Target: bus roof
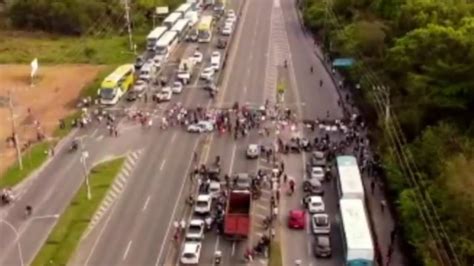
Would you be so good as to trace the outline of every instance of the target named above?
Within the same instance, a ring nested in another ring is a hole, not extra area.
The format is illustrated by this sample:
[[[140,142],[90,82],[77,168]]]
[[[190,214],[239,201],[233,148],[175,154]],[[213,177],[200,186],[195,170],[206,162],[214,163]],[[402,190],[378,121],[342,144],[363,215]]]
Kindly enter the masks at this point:
[[[200,21],[198,26],[198,30],[210,30],[212,24],[213,18],[213,17],[209,15],[207,16],[203,16]]]
[[[183,19],[179,19],[176,23],[172,28],[170,31],[182,31],[189,22],[189,20],[185,18],[181,18]]]
[[[173,24],[179,19],[183,16],[182,15],[181,13],[174,12],[172,13],[166,17],[164,21],[162,22],[164,23],[168,23],[166,22]]]
[[[163,26],[159,26],[154,29],[148,34],[147,39],[155,39],[160,37],[167,31],[167,27]]]
[[[192,6],[192,4],[190,3],[184,3],[180,5],[175,11],[176,12],[180,12],[184,13],[190,10]]]
[[[341,198],[363,198],[365,193],[364,192],[364,187],[362,181],[361,175],[355,157],[351,156],[339,156],[336,158],[337,164],[337,168],[339,177],[338,178],[341,191]]]
[[[157,42],[155,46],[160,46],[160,47],[164,46],[168,46],[171,41],[176,37],[177,33],[174,31],[169,31],[164,34],[163,35]]]
[[[373,245],[371,232],[369,226],[368,220],[366,214],[363,201],[359,199],[341,199],[340,202],[340,206],[341,214],[345,237],[345,241],[348,249],[353,249],[357,250],[366,249],[373,250]]]
[[[126,64],[120,66],[116,69],[104,79],[101,85],[101,87],[115,87],[120,79],[127,73],[127,72],[135,70],[133,64]]]

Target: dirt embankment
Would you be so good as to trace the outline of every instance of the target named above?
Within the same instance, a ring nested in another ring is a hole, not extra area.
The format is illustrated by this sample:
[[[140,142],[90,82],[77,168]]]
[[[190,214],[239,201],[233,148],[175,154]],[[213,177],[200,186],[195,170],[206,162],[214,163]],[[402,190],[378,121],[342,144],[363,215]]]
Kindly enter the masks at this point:
[[[82,89],[92,81],[103,66],[87,65],[72,65],[40,66],[34,86],[30,86],[30,73],[31,69],[29,65],[0,65],[0,175],[15,161],[15,151],[7,141],[12,133],[12,124],[11,115],[9,107],[9,94],[12,97],[13,111],[20,143],[24,144],[29,141],[36,141],[38,133],[42,134],[49,138],[57,126],[60,119],[74,112],[74,107]]]

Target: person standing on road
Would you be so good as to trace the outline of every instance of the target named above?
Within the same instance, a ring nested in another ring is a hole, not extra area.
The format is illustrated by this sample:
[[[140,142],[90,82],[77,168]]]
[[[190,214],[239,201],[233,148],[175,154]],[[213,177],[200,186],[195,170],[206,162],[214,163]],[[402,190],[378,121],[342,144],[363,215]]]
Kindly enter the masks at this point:
[[[312,64],[310,67],[310,71],[312,74],[314,70]]]

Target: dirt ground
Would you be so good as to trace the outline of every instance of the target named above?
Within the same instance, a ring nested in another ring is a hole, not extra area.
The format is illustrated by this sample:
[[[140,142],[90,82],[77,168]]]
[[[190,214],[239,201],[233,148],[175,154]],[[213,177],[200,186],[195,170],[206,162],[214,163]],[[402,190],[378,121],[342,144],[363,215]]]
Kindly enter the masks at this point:
[[[75,105],[82,89],[91,82],[103,66],[87,65],[72,65],[40,66],[34,86],[30,85],[30,73],[31,69],[29,65],[0,65],[0,174],[4,172],[15,160],[15,150],[9,144],[7,140],[12,133],[12,125],[11,114],[9,108],[9,92],[11,91],[14,114],[16,124],[19,138],[22,145],[29,141],[36,141],[38,133],[42,134],[46,137],[50,137],[57,126],[60,119],[72,113]]]

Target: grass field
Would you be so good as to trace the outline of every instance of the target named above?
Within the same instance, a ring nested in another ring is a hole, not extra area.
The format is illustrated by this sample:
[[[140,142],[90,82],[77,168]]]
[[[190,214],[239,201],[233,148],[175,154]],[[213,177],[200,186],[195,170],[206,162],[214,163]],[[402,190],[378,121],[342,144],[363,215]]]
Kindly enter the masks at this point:
[[[44,245],[33,261],[32,266],[57,265],[67,265],[68,261],[75,251],[78,244],[91,219],[99,206],[120,170],[124,160],[125,159],[121,158],[102,163],[90,170],[90,182],[92,198],[88,201],[86,185],[82,185],[80,189],[76,194],[69,206],[61,216],[58,222],[52,231]]]
[[[22,155],[23,160],[23,168],[24,169],[20,170],[18,162],[11,166],[7,170],[0,179],[0,188],[5,187],[11,187],[17,184],[32,173],[33,171],[37,169],[45,162],[48,157],[48,151],[51,144],[48,142],[41,142],[33,146]]]
[[[130,51],[127,36],[79,37],[67,37],[61,36],[60,38],[43,34],[29,34],[14,32],[0,32],[0,64],[13,63],[30,63],[34,58],[38,58],[40,63],[56,64],[69,63],[110,64],[120,64],[126,62],[133,62],[135,57]],[[142,47],[146,37],[142,35],[134,37],[139,52]]]

